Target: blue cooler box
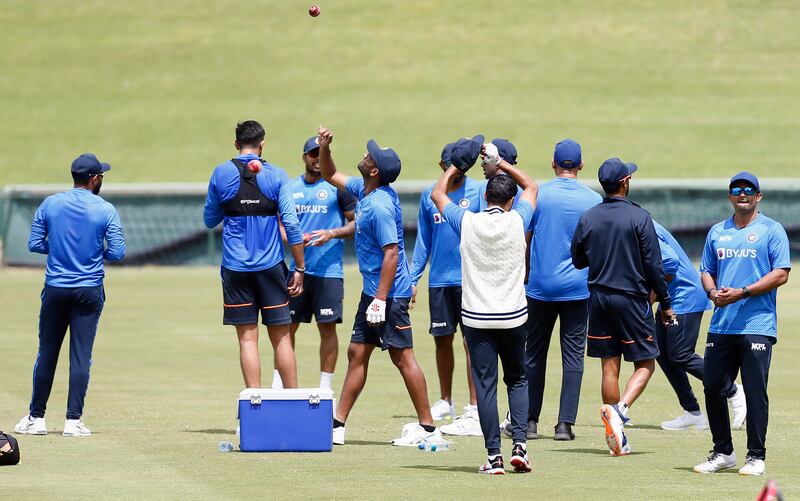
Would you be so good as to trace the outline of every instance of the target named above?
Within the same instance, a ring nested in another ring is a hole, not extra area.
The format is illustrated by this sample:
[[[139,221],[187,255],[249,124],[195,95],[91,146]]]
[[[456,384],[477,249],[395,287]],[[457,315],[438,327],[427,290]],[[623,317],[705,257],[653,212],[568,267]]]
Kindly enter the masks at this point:
[[[240,450],[244,452],[315,452],[332,451],[333,391],[329,389],[313,388],[283,389],[251,389],[241,391],[239,396]]]

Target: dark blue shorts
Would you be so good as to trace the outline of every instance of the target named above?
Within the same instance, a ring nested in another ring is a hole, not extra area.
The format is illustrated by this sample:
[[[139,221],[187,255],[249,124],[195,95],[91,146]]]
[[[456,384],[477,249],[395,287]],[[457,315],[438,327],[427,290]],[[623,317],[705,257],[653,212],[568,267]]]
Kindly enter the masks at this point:
[[[461,286],[450,286],[444,287],[429,288],[429,304],[431,323],[429,332],[434,336],[440,336],[451,335],[455,333],[457,325],[461,325],[461,306],[462,290]]]
[[[594,286],[590,291],[589,306],[589,323],[587,339],[587,355],[596,358],[607,358],[622,355],[626,361],[633,362],[658,358],[659,351],[655,336],[655,327],[651,305],[647,299]]]
[[[379,326],[370,326],[366,321],[365,311],[374,298],[362,292],[351,335],[351,342],[361,344],[370,344],[380,347],[384,350],[391,348],[413,348],[411,323],[408,311],[409,298],[388,298],[386,302],[386,322]]]
[[[299,296],[291,299],[289,304],[292,323],[311,323],[312,313],[316,318],[317,323],[341,323],[343,312],[343,297],[344,293],[343,278],[328,278],[305,275],[303,293]]]
[[[287,279],[288,271],[285,263],[281,262],[265,270],[246,272],[235,271],[222,267],[221,273],[224,307],[223,325],[235,325],[254,324],[258,322],[258,316],[260,310],[263,325],[284,325],[290,323],[289,297],[287,287]]]

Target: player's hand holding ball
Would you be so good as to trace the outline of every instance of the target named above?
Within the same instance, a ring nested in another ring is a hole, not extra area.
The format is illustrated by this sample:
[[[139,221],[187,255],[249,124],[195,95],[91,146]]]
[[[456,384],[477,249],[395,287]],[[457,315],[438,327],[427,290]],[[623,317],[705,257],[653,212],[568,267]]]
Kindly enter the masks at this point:
[[[366,310],[366,319],[368,324],[373,325],[378,325],[384,323],[385,321],[386,301],[376,298],[375,297]]]
[[[483,145],[482,153],[481,154],[483,158],[482,163],[487,164],[485,165],[495,166],[499,164],[501,159],[497,148],[493,143],[487,143]]]

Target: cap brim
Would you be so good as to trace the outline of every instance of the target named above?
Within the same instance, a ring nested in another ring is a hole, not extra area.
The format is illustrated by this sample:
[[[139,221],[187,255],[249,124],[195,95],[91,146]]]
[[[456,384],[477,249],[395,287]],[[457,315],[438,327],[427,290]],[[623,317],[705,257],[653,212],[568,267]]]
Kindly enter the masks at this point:
[[[485,138],[484,136],[479,134],[480,135],[475,135],[471,140],[481,145],[483,145],[485,142]]]
[[[380,164],[379,166],[380,157],[380,153],[381,149],[374,139],[370,139],[367,143],[367,150],[372,159],[373,159],[380,170]]]
[[[626,162],[625,165],[628,171],[628,176],[632,175],[632,174],[638,170],[638,166],[634,163],[630,162]]]
[[[111,165],[107,163],[101,162],[100,161],[101,168],[101,172],[103,172],[103,173],[108,171],[111,170]]]

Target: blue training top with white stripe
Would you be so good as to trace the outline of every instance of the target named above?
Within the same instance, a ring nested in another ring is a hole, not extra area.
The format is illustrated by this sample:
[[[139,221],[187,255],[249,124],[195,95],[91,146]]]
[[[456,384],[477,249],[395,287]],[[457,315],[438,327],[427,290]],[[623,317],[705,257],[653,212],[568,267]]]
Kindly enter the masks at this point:
[[[705,244],[700,271],[715,277],[717,288],[741,288],[753,284],[774,269],[791,269],[788,237],[783,227],[777,222],[760,213],[755,220],[743,228],[737,228],[732,217],[713,226],[709,232]],[[777,312],[776,303],[777,289],[767,293],[749,297],[723,307],[715,308],[709,332],[717,334],[751,334],[777,337]]]

